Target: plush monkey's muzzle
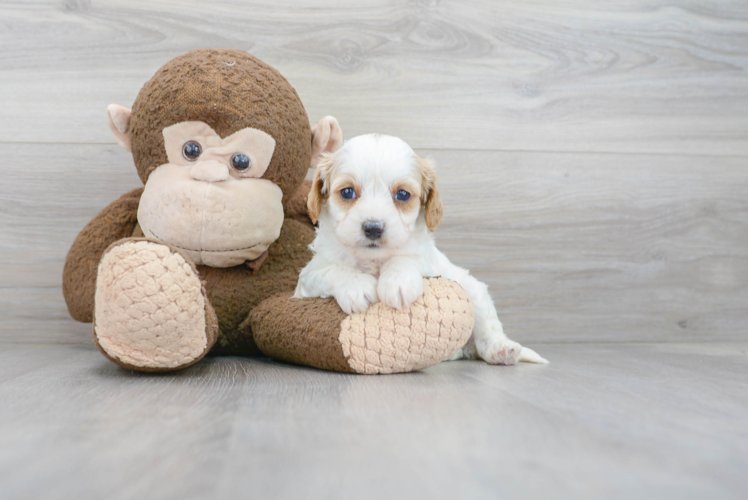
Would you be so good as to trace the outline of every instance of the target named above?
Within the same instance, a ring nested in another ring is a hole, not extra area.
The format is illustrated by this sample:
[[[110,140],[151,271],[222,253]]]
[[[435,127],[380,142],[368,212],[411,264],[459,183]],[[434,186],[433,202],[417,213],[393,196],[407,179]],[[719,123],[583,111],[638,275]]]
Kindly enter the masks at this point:
[[[149,177],[139,204],[138,221],[145,236],[167,243],[179,249],[196,264],[217,267],[232,267],[257,258],[279,237],[284,217],[282,202],[282,191],[277,185],[266,179],[248,178],[237,179],[227,173],[223,177],[212,161],[206,161],[189,167],[167,164],[158,167]]]

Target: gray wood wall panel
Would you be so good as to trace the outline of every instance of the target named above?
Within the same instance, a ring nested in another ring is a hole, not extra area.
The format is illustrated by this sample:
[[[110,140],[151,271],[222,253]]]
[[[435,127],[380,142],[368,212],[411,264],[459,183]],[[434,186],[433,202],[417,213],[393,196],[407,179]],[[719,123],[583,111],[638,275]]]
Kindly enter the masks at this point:
[[[304,2],[286,0],[275,2],[0,1],[0,174],[0,341],[88,342],[90,328],[68,319],[59,288],[63,257],[78,231],[104,206],[139,183],[129,155],[114,145],[103,116],[107,103],[131,104],[142,84],[168,59],[194,47],[236,47],[248,50],[279,68],[298,90],[313,121],[328,113],[338,117],[347,136],[376,131],[398,135],[437,162],[446,209],[444,225],[436,232],[439,245],[450,257],[489,284],[508,332],[519,340],[561,342],[744,339],[748,322],[748,88],[748,2],[661,1],[573,2],[443,1]]]
[[[743,339],[748,320],[748,210],[745,161],[739,157],[419,150],[420,155],[435,159],[445,208],[444,224],[435,232],[440,248],[458,264],[468,268],[489,285],[508,332],[517,339],[529,341],[577,341]],[[42,341],[88,341],[90,329],[70,326],[59,287],[64,256],[78,232],[97,212],[126,191],[140,185],[129,154],[114,145],[41,144],[0,144],[0,155],[13,160],[15,174],[5,181],[0,196],[0,269],[3,277],[0,304],[5,311],[0,338]],[[38,167],[39,159],[54,157],[66,168],[50,170]],[[29,329],[32,319],[41,320]]]
[[[333,113],[353,135],[375,131],[401,136],[419,148],[735,154],[747,154],[748,106],[748,7],[744,1],[679,1],[635,0],[615,2],[515,2],[504,0],[328,2],[76,1],[2,1],[0,96],[0,138],[15,142],[112,142],[105,127],[101,126],[101,111],[111,102],[130,105],[140,87],[160,65],[177,54],[196,47],[233,47],[248,50],[279,68],[296,87],[313,118]]]

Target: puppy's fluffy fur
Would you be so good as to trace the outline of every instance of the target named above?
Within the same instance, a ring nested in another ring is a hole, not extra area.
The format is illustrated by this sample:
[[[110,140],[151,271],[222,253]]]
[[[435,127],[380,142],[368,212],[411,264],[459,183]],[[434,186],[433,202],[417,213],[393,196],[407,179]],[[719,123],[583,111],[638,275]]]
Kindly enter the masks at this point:
[[[294,298],[334,296],[345,313],[362,312],[372,303],[379,301],[398,309],[407,307],[423,294],[423,277],[440,276],[456,281],[467,291],[474,305],[475,325],[470,342],[451,359],[478,357],[492,364],[513,364],[519,361],[547,363],[541,356],[506,337],[486,285],[475,279],[467,270],[454,265],[436,247],[431,232],[441,223],[442,209],[435,172],[430,161],[418,157],[403,140],[390,136],[372,134],[351,138],[335,153],[325,156],[317,167],[308,201],[309,215],[319,226],[315,239],[311,246],[315,256],[301,272]]]

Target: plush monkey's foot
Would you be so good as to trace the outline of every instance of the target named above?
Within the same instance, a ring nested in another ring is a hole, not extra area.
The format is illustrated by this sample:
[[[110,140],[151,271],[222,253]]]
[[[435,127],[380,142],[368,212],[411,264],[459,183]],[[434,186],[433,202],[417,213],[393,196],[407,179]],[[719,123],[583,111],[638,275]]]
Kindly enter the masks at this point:
[[[450,357],[467,342],[472,332],[474,318],[472,305],[466,292],[454,282],[441,278],[424,279],[424,295],[407,308],[401,311],[381,303],[373,304],[363,313],[345,314],[333,299],[292,299],[290,293],[277,295],[265,300],[254,309],[248,320],[256,343],[263,353],[277,359],[334,371],[368,374],[382,374],[414,371],[434,365]]]
[[[115,243],[106,251],[99,264],[95,295],[94,338],[99,348],[109,359],[126,368],[143,371],[169,371],[186,367],[200,360],[215,343],[218,329],[216,316],[207,298],[194,265],[169,246],[143,239],[126,239]]]

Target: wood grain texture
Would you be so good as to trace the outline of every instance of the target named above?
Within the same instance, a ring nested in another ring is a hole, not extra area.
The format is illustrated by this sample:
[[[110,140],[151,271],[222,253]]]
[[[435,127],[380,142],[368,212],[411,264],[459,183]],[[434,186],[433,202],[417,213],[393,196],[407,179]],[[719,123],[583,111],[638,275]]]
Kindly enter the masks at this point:
[[[289,1],[253,2],[48,0],[44,1],[3,1],[0,66],[0,138],[10,142],[113,142],[103,121],[103,109],[112,102],[130,106],[142,84],[164,63],[179,53],[198,47],[225,47],[246,49],[280,69],[298,90],[313,122],[328,113],[337,116],[349,136],[376,131],[401,136],[417,148],[684,153],[723,155],[748,154],[748,73],[748,4],[742,0],[722,1],[680,0],[676,2],[637,0],[618,2],[514,2],[507,0],[320,2]]]
[[[472,270],[474,275],[488,283],[508,334],[539,341],[710,339],[745,339],[748,320],[748,201],[743,194],[748,178],[744,158],[627,155],[464,152],[432,152],[438,163],[447,221],[436,234],[439,246],[457,263]]]
[[[476,277],[488,283],[508,334],[521,341],[548,342],[745,339],[748,314],[748,200],[744,195],[748,177],[743,157],[531,153],[419,150],[420,155],[435,158],[445,209],[444,224],[436,231],[437,244],[454,262],[470,269]],[[0,293],[0,340],[89,342],[90,328],[76,326],[68,317],[60,291],[61,271],[67,251],[81,228],[112,200],[140,184],[128,153],[112,145],[46,145],[0,144],[0,156],[13,159],[15,174],[1,185],[0,199],[0,269],[3,278]],[[58,157],[58,170],[37,169],[39,158]]]
[[[0,495],[1,499],[258,498],[615,498],[742,499],[748,489],[748,377],[748,196],[748,3],[742,0],[622,0],[617,2],[473,0],[273,1],[0,0],[0,349]],[[153,376],[124,371],[101,356],[91,342],[91,326],[69,319],[59,286],[65,254],[81,228],[111,201],[140,184],[130,156],[115,145],[103,117],[108,103],[131,104],[144,82],[173,56],[200,47],[245,48],[279,69],[298,90],[312,122],[330,113],[339,119],[347,138],[372,131],[398,135],[437,163],[446,218],[436,234],[439,248],[488,284],[508,333],[552,360],[549,366],[491,367],[479,362],[447,362],[418,373],[377,377],[349,376],[248,358],[209,358],[183,372]]]
[[[105,360],[92,346],[2,346],[0,359],[0,497],[10,500],[157,498],[161,499],[226,498],[472,498],[623,498],[740,499],[747,488],[748,442],[744,417],[748,409],[748,348],[747,344],[674,344],[622,345],[543,345],[542,353],[553,361],[547,366],[494,367],[470,361],[443,363],[418,373],[371,377],[330,373],[260,360],[211,358],[180,373],[156,375],[129,372]]]

